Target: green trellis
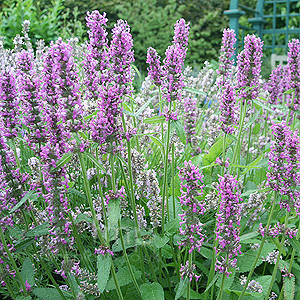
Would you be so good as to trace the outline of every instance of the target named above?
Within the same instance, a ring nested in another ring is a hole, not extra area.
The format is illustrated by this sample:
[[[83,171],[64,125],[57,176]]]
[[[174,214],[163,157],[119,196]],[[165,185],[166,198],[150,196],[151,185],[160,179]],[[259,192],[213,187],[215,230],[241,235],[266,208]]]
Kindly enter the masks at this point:
[[[256,7],[254,8],[249,7],[239,4],[239,0],[231,0],[230,5],[230,9],[223,13],[228,16],[230,20],[230,28],[234,29],[236,33],[238,42],[237,49],[243,47],[243,38],[246,33],[254,33],[261,37],[264,41],[264,48],[268,50],[269,53],[286,54],[288,41],[293,38],[300,38],[300,0],[257,0]],[[240,23],[241,16],[247,16],[249,27],[242,26]]]

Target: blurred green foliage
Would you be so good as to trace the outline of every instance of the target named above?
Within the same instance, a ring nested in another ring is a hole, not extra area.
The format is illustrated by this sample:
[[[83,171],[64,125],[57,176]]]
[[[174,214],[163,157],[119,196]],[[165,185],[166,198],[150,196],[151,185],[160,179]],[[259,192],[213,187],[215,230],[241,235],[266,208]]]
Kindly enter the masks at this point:
[[[43,1],[25,0],[7,0],[2,3],[2,8],[0,14],[0,35],[5,37],[5,47],[13,47],[13,39],[17,34],[21,34],[23,20],[30,20],[30,29],[29,36],[34,44],[37,39],[44,39],[47,45],[51,40],[55,40],[60,36],[67,38],[74,35],[81,30],[81,36],[84,29],[81,23],[76,20],[76,10],[73,11],[73,16],[72,21],[66,20],[69,16],[68,11],[63,4],[62,0]],[[72,28],[74,33],[72,35]]]

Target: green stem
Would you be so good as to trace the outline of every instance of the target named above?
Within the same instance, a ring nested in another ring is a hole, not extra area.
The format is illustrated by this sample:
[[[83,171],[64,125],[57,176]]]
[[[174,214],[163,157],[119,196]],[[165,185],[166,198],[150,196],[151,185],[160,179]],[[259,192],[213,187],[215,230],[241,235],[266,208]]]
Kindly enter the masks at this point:
[[[266,240],[266,235],[264,235],[256,256],[255,260],[247,277],[247,280],[239,297],[238,300],[242,300],[243,297],[250,281],[256,266],[261,254],[264,244]],[[274,211],[276,205],[277,193],[275,192],[274,200],[272,206],[270,214],[268,218],[267,224],[266,228],[269,228]]]
[[[15,261],[9,249],[8,248],[4,235],[3,229],[1,227],[0,229],[0,235],[3,246],[4,249],[7,254],[12,265],[14,269],[22,287],[23,291],[23,292],[26,296],[28,293],[27,293],[25,285]]]
[[[226,273],[224,272],[222,277],[222,281],[219,293],[217,299],[218,300],[222,300],[222,298],[224,287],[226,277]],[[226,266],[228,263],[228,256],[227,254],[226,261]]]
[[[37,254],[39,261],[41,264],[43,268],[46,272],[52,283],[60,295],[63,300],[67,300],[66,299],[64,295],[56,282],[56,281],[52,275],[49,269],[48,270],[48,266],[43,262],[41,257]]]
[[[11,285],[8,278],[4,280],[6,284],[6,287],[9,293],[12,298],[12,299],[16,299],[16,297],[14,293]],[[1,263],[0,265],[0,270],[2,274],[3,272],[3,268]]]
[[[227,134],[225,133],[224,133],[223,140],[223,161],[222,172],[222,176],[224,176],[225,168],[225,164],[226,152],[225,154],[226,150],[226,138]]]
[[[281,243],[281,247],[280,247],[276,262],[276,263],[273,270],[271,282],[269,286],[269,288],[267,294],[265,298],[265,300],[268,300],[270,294],[274,283],[275,281],[276,276],[280,260],[280,256],[281,256],[284,245],[285,238],[285,234],[282,235]],[[285,227],[287,227],[288,223],[289,213],[288,209],[286,213],[285,223]]]
[[[173,207],[173,218],[176,219],[176,215],[175,196],[175,154],[174,156],[175,149],[174,142],[172,145],[172,168],[171,173],[172,171],[171,177],[172,175],[171,182],[172,193]]]
[[[138,285],[133,272],[131,266],[126,250],[124,241],[122,232],[120,218],[118,221],[119,233],[122,247],[123,251],[127,266],[129,270],[130,275],[134,285],[138,293],[140,298],[141,298],[141,293]],[[142,261],[141,263],[143,263]]]
[[[165,203],[166,195],[168,190],[167,188],[168,186],[167,181],[168,161],[170,136],[170,132],[171,128],[170,123],[171,120],[169,118],[168,123],[167,132],[166,147],[165,145],[165,150],[164,173],[162,200],[162,234],[163,238],[165,234],[164,230],[165,216]],[[171,113],[172,103],[170,102],[169,112]],[[169,219],[169,211],[167,211],[167,216]]]
[[[189,279],[188,281],[187,294],[187,298],[185,299],[190,300],[190,295],[191,283]],[[189,253],[189,267],[191,270],[192,262],[192,253],[193,252]]]

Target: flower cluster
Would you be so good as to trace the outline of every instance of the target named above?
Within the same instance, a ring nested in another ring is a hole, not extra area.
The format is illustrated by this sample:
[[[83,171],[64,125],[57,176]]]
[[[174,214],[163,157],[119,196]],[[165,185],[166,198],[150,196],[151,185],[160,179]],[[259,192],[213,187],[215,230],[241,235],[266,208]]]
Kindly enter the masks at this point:
[[[299,185],[300,179],[298,171],[300,162],[300,142],[297,132],[292,132],[290,128],[283,122],[278,124],[273,124],[271,128],[274,139],[271,146],[271,150],[269,154],[269,166],[267,176],[268,184],[274,191],[278,191],[282,196],[280,202],[281,208],[284,207],[289,210],[293,207],[295,207],[299,215],[300,214],[299,210],[300,206],[299,199],[299,191],[295,188]]]
[[[236,40],[235,33],[233,29],[224,29],[223,32],[222,42],[221,53],[219,59],[219,68],[216,73],[220,76],[217,79],[217,83],[219,87],[223,86],[226,82],[229,82],[232,75],[232,73],[234,61],[232,58],[235,51],[234,44],[235,46]]]
[[[41,106],[39,100],[40,81],[36,73],[36,67],[34,64],[34,57],[32,52],[23,50],[23,51],[17,53],[17,77],[18,87],[20,98],[22,104],[21,108],[23,116],[23,124],[27,126],[28,130],[27,135],[26,133],[25,138],[29,146],[36,152],[40,151],[39,147],[44,140],[44,129],[41,116]]]
[[[289,88],[295,89],[294,103],[290,103],[290,107],[295,110],[299,110],[300,98],[300,77],[299,73],[300,69],[300,41],[297,39],[292,39],[288,44],[289,50],[288,55],[288,59],[289,81]]]
[[[225,83],[224,87],[222,88],[220,106],[220,112],[221,112],[220,116],[221,128],[224,132],[228,134],[232,134],[234,130],[233,126],[237,124],[236,106],[236,97],[234,88],[229,84],[231,83]]]
[[[236,256],[240,253],[239,230],[241,215],[241,203],[240,192],[238,188],[238,182],[236,178],[228,174],[219,177],[219,184],[217,189],[221,198],[219,211],[217,214],[216,237],[219,242],[216,250],[217,258],[215,268],[217,270],[221,273],[226,273],[227,276],[232,273],[229,269],[236,266]],[[219,255],[225,252],[226,258]]]
[[[201,231],[202,231],[203,224],[199,220],[199,214],[204,214],[205,210],[204,203],[199,201],[199,197],[203,196],[203,175],[200,173],[199,168],[194,165],[190,161],[184,163],[184,167],[179,169],[179,177],[181,181],[181,189],[180,203],[183,209],[183,213],[179,215],[181,216],[180,228],[180,235],[184,237],[179,243],[179,248],[184,247],[189,247],[189,254],[196,248],[200,252],[201,247],[204,240],[204,236]]]
[[[147,61],[146,61],[149,65],[148,69],[147,67],[148,73],[148,74],[155,85],[160,86],[162,85],[162,68],[160,64],[160,58],[157,53],[157,52],[154,48],[150,47],[149,46],[147,53]]]
[[[263,43],[260,38],[253,35],[246,35],[244,45],[244,50],[242,50],[238,56],[237,70],[238,88],[240,88],[239,96],[247,101],[257,98],[259,90],[259,80],[261,69],[261,65],[262,51]]]
[[[297,233],[297,229],[295,229],[289,228],[279,222],[277,222],[277,224],[272,227],[271,225],[270,225],[268,230],[262,226],[262,223],[260,223],[258,230],[258,232],[260,232],[262,236],[266,236],[264,235],[270,236],[274,238],[280,235],[285,235],[291,238],[295,237]]]
[[[195,278],[197,282],[201,276],[202,275],[196,275],[194,272],[196,268],[195,264],[191,264],[191,267],[189,261],[187,260],[185,265],[182,265],[181,263],[180,274],[182,279],[184,279],[184,277],[188,277],[190,282],[193,278]]]
[[[13,69],[6,67],[5,69],[0,71],[0,129],[2,134],[6,137],[10,139],[16,138],[20,129],[19,110],[19,98],[17,97],[16,82],[16,75]]]

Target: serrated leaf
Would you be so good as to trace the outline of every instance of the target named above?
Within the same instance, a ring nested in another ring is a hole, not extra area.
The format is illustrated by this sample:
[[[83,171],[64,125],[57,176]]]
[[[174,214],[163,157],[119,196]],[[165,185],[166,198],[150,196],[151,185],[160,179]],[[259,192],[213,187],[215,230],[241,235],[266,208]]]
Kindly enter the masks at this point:
[[[35,191],[31,191],[27,192],[18,203],[9,211],[9,213],[13,213],[14,212],[18,209],[29,199],[31,199],[33,201],[37,200],[39,196],[40,195],[35,194]]]
[[[80,213],[82,214],[77,215],[75,220],[74,221],[75,224],[77,224],[82,221],[84,221],[88,223],[93,223],[93,222],[92,218],[86,215],[86,214]]]
[[[82,199],[86,199],[86,196],[79,191],[73,188],[69,188],[68,191],[68,193],[75,195],[81,198]]]
[[[25,283],[27,279],[27,281],[32,287],[35,283],[34,276],[34,268],[32,262],[28,256],[24,261],[22,266],[21,273],[21,277]]]
[[[171,126],[175,129],[176,133],[180,140],[183,144],[184,145],[186,145],[186,136],[184,128],[182,124],[179,120],[176,121],[172,120],[171,122]]]
[[[208,290],[209,292],[209,290],[212,286],[213,285],[214,285],[218,278],[220,274],[220,273],[216,274],[215,274],[214,278],[212,280],[209,285],[208,285],[206,289],[203,293],[204,295]]]
[[[136,235],[135,231],[134,229],[123,235],[123,236],[125,247],[125,249],[131,248],[141,244],[142,240],[137,238]],[[122,247],[121,242],[119,237],[113,245],[112,248],[113,253],[114,252],[118,252],[123,250]]]
[[[158,249],[164,247],[162,246],[166,245],[169,240],[169,237],[161,237],[160,235],[156,234],[154,238],[154,242],[156,246]]]
[[[284,297],[285,300],[292,300],[294,299],[295,291],[295,278],[294,276],[290,277],[292,278],[286,277],[283,278]]]
[[[113,200],[109,201],[108,206],[108,216],[109,216],[108,220],[108,224],[109,230],[116,228],[117,228],[118,221],[120,217],[120,200],[118,199]]]
[[[258,277],[258,278],[254,280],[256,281],[261,285],[263,289],[263,293],[262,293],[264,297],[266,296],[268,289],[271,283],[272,277],[273,276],[267,275],[265,276]]]
[[[142,295],[143,300],[155,299],[156,300],[164,300],[164,292],[162,287],[159,283],[155,282],[151,284],[149,283],[145,283],[140,286],[140,290]]]
[[[120,269],[116,274],[117,279],[119,284],[119,286],[124,286],[132,282],[132,280],[130,274],[130,273],[127,267],[123,267],[125,268]],[[114,278],[110,278],[106,287],[107,290],[111,290],[115,289],[115,285],[113,279]],[[141,277],[141,271],[137,270],[134,266],[132,266],[132,270],[135,278],[138,279]]]
[[[19,296],[15,299],[18,300],[30,300],[33,298],[30,296]]]
[[[152,116],[154,117],[147,118],[142,121],[145,123],[150,124],[161,123],[165,122],[166,119],[165,116]]]
[[[107,254],[104,256],[101,254],[97,256],[97,285],[100,292],[101,294],[104,291],[108,281],[110,272],[112,258],[110,254]]]
[[[184,293],[186,287],[188,283],[188,279],[186,278],[184,279],[180,279],[180,283],[179,281],[177,292],[176,290],[175,300],[179,299]]]
[[[33,237],[37,236],[44,235],[48,234],[49,223],[48,222],[46,223],[39,225],[27,232],[25,236],[28,237]]]
[[[173,219],[175,220],[169,221],[169,222],[165,224],[165,231],[166,235],[172,235],[178,231],[179,227],[179,220],[177,219]]]
[[[300,242],[298,241],[294,238],[290,239],[289,240],[290,243],[296,251],[300,254]]]
[[[59,292],[56,289],[52,288],[36,288],[34,289],[33,290],[33,294],[37,296],[39,299],[46,300],[60,300],[62,299]],[[73,295],[62,290],[62,292],[65,297],[70,297]]]
[[[207,258],[211,259],[212,255],[212,250],[207,248],[203,246],[202,245],[200,252],[200,254],[206,258]]]
[[[245,234],[240,237],[240,242],[244,242],[243,241],[251,239],[257,236],[258,235],[260,234],[257,232],[251,232],[246,234]]]

